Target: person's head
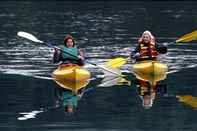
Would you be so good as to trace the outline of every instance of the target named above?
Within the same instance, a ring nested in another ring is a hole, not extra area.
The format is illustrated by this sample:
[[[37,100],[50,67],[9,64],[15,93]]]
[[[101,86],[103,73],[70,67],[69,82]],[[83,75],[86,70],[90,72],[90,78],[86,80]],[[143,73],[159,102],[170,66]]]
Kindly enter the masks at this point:
[[[144,97],[143,95],[142,102],[142,106],[146,109],[150,109],[151,108],[153,104],[153,100],[151,96],[149,95],[145,95]]]
[[[144,43],[146,43],[146,44],[154,41],[154,38],[150,31],[144,31],[141,37],[141,41]]]
[[[71,48],[69,47],[74,47],[75,45],[74,38],[70,35],[66,35],[64,39],[64,43],[66,47]]]

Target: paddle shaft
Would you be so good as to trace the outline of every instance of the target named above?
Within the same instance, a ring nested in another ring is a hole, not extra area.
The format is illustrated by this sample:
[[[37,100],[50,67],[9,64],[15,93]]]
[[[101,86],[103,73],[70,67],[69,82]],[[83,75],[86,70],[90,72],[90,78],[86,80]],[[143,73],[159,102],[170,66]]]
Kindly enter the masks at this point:
[[[121,76],[121,74],[111,71],[107,69],[92,62],[88,61],[85,62],[88,63],[92,65],[96,66],[104,70],[117,75],[120,76]],[[72,54],[66,51],[62,50],[62,49],[52,45],[50,45],[44,42],[44,44],[48,46],[59,50],[64,53],[66,53],[71,56],[75,57],[76,59],[80,59],[79,58]]]
[[[76,56],[66,51],[61,49],[61,48],[54,46],[50,44],[47,44],[45,41],[43,44],[47,45],[47,46],[58,50],[71,56],[77,59],[78,60],[80,59]]]
[[[79,58],[72,54],[66,51],[62,50],[62,49],[52,45],[50,45],[45,42],[42,44],[44,44],[50,47],[57,49],[62,52],[74,57],[78,60],[79,60]],[[92,65],[96,66],[104,70],[116,75],[121,76],[121,74],[111,71],[107,69],[92,62],[88,61],[85,62],[88,63]]]

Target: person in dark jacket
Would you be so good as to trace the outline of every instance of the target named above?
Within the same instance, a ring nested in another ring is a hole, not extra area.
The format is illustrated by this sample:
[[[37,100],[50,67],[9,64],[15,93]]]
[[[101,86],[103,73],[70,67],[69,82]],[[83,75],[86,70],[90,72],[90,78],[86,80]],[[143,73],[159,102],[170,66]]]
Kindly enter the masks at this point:
[[[53,54],[53,59],[54,63],[57,63],[61,61],[62,63],[60,64],[76,64],[80,66],[81,66],[85,63],[83,62],[84,60],[84,55],[82,51],[75,46],[75,42],[73,37],[69,35],[66,35],[64,39],[64,44],[63,48],[60,49],[62,50],[59,50],[55,48],[54,55]]]

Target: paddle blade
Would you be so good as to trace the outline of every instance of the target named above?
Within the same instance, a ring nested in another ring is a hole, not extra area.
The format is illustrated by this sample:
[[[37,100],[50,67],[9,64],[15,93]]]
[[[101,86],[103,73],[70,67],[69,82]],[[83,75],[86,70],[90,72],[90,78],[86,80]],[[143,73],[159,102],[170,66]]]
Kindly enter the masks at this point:
[[[120,58],[110,59],[110,60],[106,62],[107,67],[116,68],[118,68],[125,64],[127,61],[127,59],[119,57]]]
[[[16,34],[20,37],[22,37],[30,40],[34,42],[40,43],[44,43],[44,42],[36,38],[36,37],[29,33],[21,31],[20,31]]]
[[[185,104],[190,106],[194,108],[197,108],[197,97],[196,97],[189,95],[180,95],[182,96],[178,95],[176,96],[180,102],[185,103]]]
[[[104,78],[101,82],[102,83],[97,86],[100,87],[110,87],[116,85],[130,85],[131,83],[131,82],[122,77],[112,76],[108,76]]]
[[[98,68],[99,66],[102,70],[105,76],[122,76],[121,73],[121,71],[119,69],[115,68],[110,68],[105,65],[97,65]]]
[[[194,31],[183,36],[177,40],[176,39],[176,43],[185,42],[189,42],[193,40],[197,40],[197,30],[195,31]]]

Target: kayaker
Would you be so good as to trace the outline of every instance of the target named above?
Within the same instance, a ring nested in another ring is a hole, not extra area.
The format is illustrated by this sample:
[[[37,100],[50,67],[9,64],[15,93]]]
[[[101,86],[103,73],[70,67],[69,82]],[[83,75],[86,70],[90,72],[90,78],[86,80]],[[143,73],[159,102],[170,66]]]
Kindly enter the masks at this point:
[[[63,51],[61,51],[55,48],[53,59],[54,63],[57,63],[61,61],[62,63],[60,64],[76,64],[81,66],[85,63],[83,63],[84,59],[84,55],[82,51],[76,47],[74,39],[71,35],[66,35],[64,39],[64,47],[60,49]]]
[[[73,113],[77,107],[78,103],[78,99],[79,101],[80,99],[81,98],[83,94],[82,90],[80,90],[76,93],[73,92],[69,90],[61,88],[55,88],[55,101],[56,107],[58,107],[62,105],[64,109],[64,111],[69,113]]]
[[[135,59],[137,60],[135,61],[151,60],[156,60],[157,58],[158,54],[165,54],[167,52],[167,48],[166,46],[161,44],[157,44],[155,41],[155,37],[152,35],[150,31],[144,31],[142,35],[139,39],[138,41],[138,45],[131,53],[131,57]]]

